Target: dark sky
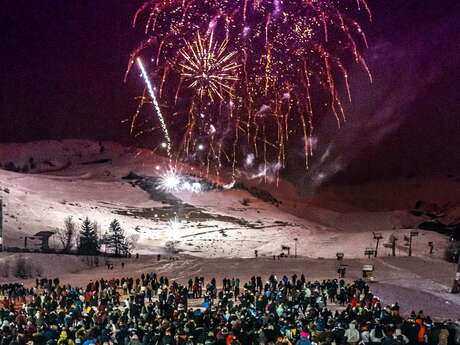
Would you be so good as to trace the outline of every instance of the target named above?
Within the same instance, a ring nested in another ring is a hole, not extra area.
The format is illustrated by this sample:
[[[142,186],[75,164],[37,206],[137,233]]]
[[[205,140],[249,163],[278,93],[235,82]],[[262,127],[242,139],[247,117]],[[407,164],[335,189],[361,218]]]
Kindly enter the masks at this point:
[[[355,100],[348,110],[350,121],[338,133],[332,121],[325,120],[318,127],[319,142],[311,174],[315,178],[337,176],[365,178],[389,177],[410,174],[446,173],[452,170],[460,170],[460,93],[458,85],[460,78],[460,8],[458,0],[368,0],[374,15],[373,23],[366,25],[371,48],[365,52],[376,82],[371,85],[365,81],[360,70],[352,75],[352,93]],[[0,142],[25,141],[39,139],[80,138],[111,139],[129,143],[128,128],[121,122],[133,113],[136,105],[132,98],[139,93],[141,87],[134,77],[125,85],[123,79],[129,52],[142,37],[131,28],[132,15],[142,0],[1,0],[0,5],[0,70],[1,74],[0,95]]]
[[[133,98],[139,91],[135,86],[124,84],[123,79],[129,52],[135,45],[139,38],[131,28],[132,15],[141,2],[113,0],[108,1],[94,0],[41,0],[37,1],[23,0],[5,0],[2,5],[1,22],[2,27],[1,54],[2,81],[0,110],[1,141],[26,141],[34,139],[76,137],[116,138],[126,136],[127,132],[119,122],[134,110]]]

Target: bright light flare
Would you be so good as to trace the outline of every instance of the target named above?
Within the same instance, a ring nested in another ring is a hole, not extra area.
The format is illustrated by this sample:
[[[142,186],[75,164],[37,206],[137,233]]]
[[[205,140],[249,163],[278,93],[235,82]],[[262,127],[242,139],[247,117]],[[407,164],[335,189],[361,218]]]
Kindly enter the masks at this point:
[[[203,191],[203,187],[201,183],[197,182],[193,182],[187,181],[185,177],[179,174],[173,169],[170,169],[161,175],[156,189],[167,192],[184,192],[199,193]]]
[[[183,222],[176,217],[173,217],[175,218],[169,220],[167,227],[167,233],[169,241],[175,241],[179,240],[182,235],[182,232]]]
[[[179,190],[179,187],[181,183],[181,178],[173,169],[169,169],[163,174],[160,177],[157,189],[168,192],[175,192]]]

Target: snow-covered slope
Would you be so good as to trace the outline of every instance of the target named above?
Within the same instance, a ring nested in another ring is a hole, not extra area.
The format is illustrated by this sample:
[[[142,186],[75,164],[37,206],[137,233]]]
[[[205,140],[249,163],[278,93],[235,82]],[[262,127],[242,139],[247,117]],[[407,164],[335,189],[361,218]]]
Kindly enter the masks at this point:
[[[122,179],[130,173],[154,178],[169,170],[168,160],[145,150],[128,148],[108,142],[99,143],[81,140],[66,140],[4,145],[0,145],[0,162],[4,166],[11,162],[17,167],[29,166],[30,174],[0,170],[0,190],[4,205],[4,243],[8,246],[22,247],[24,235],[44,230],[54,231],[63,226],[65,217],[72,216],[78,222],[87,216],[98,223],[102,231],[106,230],[111,220],[117,218],[125,230],[136,242],[138,252],[155,253],[174,249],[197,256],[210,257],[251,257],[257,249],[260,255],[279,255],[282,246],[290,246],[293,254],[296,246],[299,255],[314,257],[335,257],[336,252],[344,252],[347,257],[362,257],[365,248],[374,246],[372,231],[380,231],[386,239],[394,232],[401,240],[399,250],[404,251],[402,238],[415,223],[406,210],[389,210],[383,206],[384,212],[373,212],[354,206],[349,213],[334,207],[328,209],[323,206],[333,199],[328,191],[322,204],[320,195],[307,199],[296,194],[294,186],[282,180],[278,187],[271,185],[258,185],[256,181],[241,180],[251,190],[235,189],[214,189],[200,193],[182,192],[162,193],[132,180]],[[427,241],[434,241],[441,254],[445,241],[443,236],[430,232],[421,232],[421,236],[414,241],[414,252],[421,255],[427,253]],[[264,201],[253,191],[267,190],[280,204]],[[180,166],[184,173],[199,174],[192,166]],[[354,194],[356,198],[365,199],[365,195]],[[346,205],[347,197],[339,201]],[[208,177],[213,181],[217,181],[217,177]]]

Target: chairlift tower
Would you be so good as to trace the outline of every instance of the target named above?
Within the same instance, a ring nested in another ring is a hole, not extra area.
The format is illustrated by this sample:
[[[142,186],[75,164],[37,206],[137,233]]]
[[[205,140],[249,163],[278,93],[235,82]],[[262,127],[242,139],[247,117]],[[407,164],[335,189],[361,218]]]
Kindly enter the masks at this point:
[[[412,256],[412,244],[413,240],[412,239],[413,237],[417,237],[419,234],[419,232],[417,231],[410,231],[409,236],[404,236],[404,240],[406,241],[406,246],[407,244],[409,248],[408,251],[408,256]]]
[[[374,254],[376,258],[378,254],[378,252],[379,244],[381,239],[383,239],[383,237],[382,233],[378,232],[373,232],[373,237],[375,241],[376,239],[376,245]]]

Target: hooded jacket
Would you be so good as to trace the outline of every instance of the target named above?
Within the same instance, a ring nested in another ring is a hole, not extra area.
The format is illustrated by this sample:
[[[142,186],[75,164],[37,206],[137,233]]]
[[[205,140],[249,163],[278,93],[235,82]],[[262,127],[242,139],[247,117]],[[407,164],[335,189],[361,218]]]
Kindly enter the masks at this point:
[[[356,327],[355,322],[354,324],[353,322],[349,324],[349,328],[345,331],[345,336],[347,340],[348,343],[355,343],[359,342],[360,338],[360,334]]]

